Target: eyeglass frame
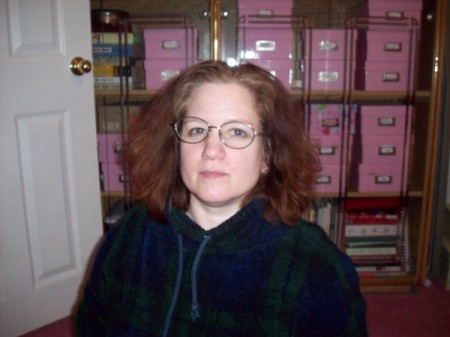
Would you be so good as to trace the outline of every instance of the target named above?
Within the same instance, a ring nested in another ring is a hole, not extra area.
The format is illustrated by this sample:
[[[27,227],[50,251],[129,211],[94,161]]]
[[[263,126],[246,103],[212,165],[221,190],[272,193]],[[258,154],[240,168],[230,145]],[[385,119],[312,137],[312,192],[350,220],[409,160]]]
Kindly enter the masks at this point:
[[[211,132],[210,129],[217,129],[219,138],[223,144],[229,148],[234,149],[244,149],[248,147],[253,143],[254,139],[258,136],[263,136],[263,137],[267,136],[265,133],[256,131],[251,124],[239,121],[232,121],[226,122],[219,126],[214,126],[209,124],[208,122],[201,118],[193,116],[187,116],[178,119],[178,120],[170,124],[179,140],[187,144],[198,144],[202,142],[207,139]],[[252,130],[253,137],[249,143],[249,144],[243,147],[233,147],[228,145],[222,137],[222,132],[221,130],[223,126],[232,123],[238,123],[244,125],[248,127]],[[208,131],[202,139],[198,141],[194,142],[189,142],[182,139],[179,132],[177,125],[179,122],[185,119],[190,119],[188,118],[200,120],[205,123],[207,127]]]

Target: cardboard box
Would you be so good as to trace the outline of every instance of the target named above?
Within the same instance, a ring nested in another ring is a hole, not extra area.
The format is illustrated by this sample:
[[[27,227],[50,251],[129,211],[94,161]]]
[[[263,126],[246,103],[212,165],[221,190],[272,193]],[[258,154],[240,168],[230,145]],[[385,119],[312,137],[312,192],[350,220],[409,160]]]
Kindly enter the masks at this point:
[[[362,105],[358,111],[357,120],[358,128],[363,135],[382,135],[382,136],[403,134],[409,130],[410,118],[407,114],[407,106],[403,105],[378,105],[374,106]]]
[[[292,0],[279,0],[275,1],[271,0],[237,0],[238,10],[238,16],[260,16],[269,17],[276,16],[291,15],[293,5]]]
[[[336,135],[328,136],[324,136],[320,134],[310,134],[311,138],[317,145],[317,149],[320,162],[323,166],[331,164],[340,164],[342,159],[341,157],[342,153],[342,141],[341,136],[334,136]]]
[[[159,29],[144,29],[145,53],[145,59],[196,59],[198,56],[197,43],[197,30],[192,28],[163,28]]]
[[[150,60],[145,60],[144,65],[145,69],[146,89],[151,90],[157,90],[161,88],[164,84],[172,78],[178,76],[181,71],[194,64],[194,60],[178,59],[168,59],[162,60],[152,59]]]
[[[309,110],[306,114],[306,121],[310,134],[319,134],[323,136],[332,135],[342,135],[343,131],[349,132],[351,134],[355,134],[355,118],[358,106],[354,105],[349,106],[341,104],[330,104],[324,103],[322,104],[311,104]],[[348,122],[348,126],[343,124]]]
[[[377,31],[373,30],[363,31],[359,31],[357,46],[359,59],[370,61],[378,61],[389,62],[393,61],[398,62],[413,62],[414,51],[411,44],[411,32],[408,30],[403,29],[404,30]]]
[[[111,192],[116,192],[124,190],[124,184],[128,181],[129,177],[124,173],[123,167],[121,163],[107,163],[102,165],[104,186],[104,191]]]
[[[291,60],[280,60],[282,59],[267,60],[247,60],[248,62],[259,66],[265,69],[280,80],[287,89],[295,88],[297,81],[294,77],[294,71],[293,66],[294,62]]]
[[[403,171],[401,166],[397,165],[369,164],[362,164],[360,165],[353,165],[351,175],[351,186],[358,192],[397,192],[399,193],[406,190],[406,186],[407,174],[406,169]]]
[[[314,186],[314,191],[317,193],[339,193],[340,188],[341,184],[341,173],[342,165],[336,165],[330,164],[323,166],[322,170],[317,177],[316,182]]]
[[[123,159],[122,156],[124,141],[122,133],[101,133],[97,135],[98,153],[99,161],[103,162],[114,163],[121,163]]]
[[[360,147],[358,150],[354,149],[353,157],[356,162],[363,164],[376,164],[381,163],[384,165],[392,165],[401,166],[406,157],[404,157],[405,153],[405,150],[408,151],[409,145],[407,142],[406,135],[398,135],[362,135]]]
[[[311,60],[313,61],[306,60],[305,65],[305,87],[314,90],[336,90],[340,91],[345,89],[349,85],[350,77],[349,66],[345,60],[337,60],[329,59],[327,60]]]
[[[119,104],[109,104],[101,105],[97,106],[96,110],[97,122],[97,131],[100,133],[104,133],[113,132],[118,133],[122,132],[122,123],[125,122],[124,131],[128,129],[130,122],[130,120],[136,116],[140,110],[144,103],[138,103],[136,104],[132,103],[128,106],[128,116],[125,116],[127,112],[124,106],[124,112]]]
[[[289,60],[293,59],[293,46],[294,40],[293,31],[290,29],[273,29],[273,27],[267,28],[267,26],[264,28],[243,28],[239,30],[238,45],[238,57],[243,60],[256,59],[272,60],[275,59]]]
[[[422,0],[369,0],[363,2],[358,6],[354,8],[353,14],[360,16],[364,16],[383,17],[389,19],[414,18],[417,22],[421,22]]]
[[[306,33],[305,50],[306,48],[305,57],[306,59],[310,58],[313,60],[323,60],[327,59],[342,60],[352,58],[349,54],[350,49],[346,42],[346,33],[344,29],[321,29],[313,28],[311,31],[311,36]]]

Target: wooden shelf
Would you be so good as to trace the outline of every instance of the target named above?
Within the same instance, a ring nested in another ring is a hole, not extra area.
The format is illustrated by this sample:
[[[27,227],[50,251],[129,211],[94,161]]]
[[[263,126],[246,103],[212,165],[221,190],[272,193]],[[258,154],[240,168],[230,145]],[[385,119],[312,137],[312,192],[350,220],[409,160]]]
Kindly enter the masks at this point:
[[[304,98],[308,101],[313,102],[340,102],[365,103],[380,103],[385,102],[394,103],[404,103],[410,101],[413,97],[420,98],[430,98],[430,92],[422,90],[414,92],[414,95],[410,95],[406,92],[394,91],[382,91],[372,92],[357,90],[349,92],[337,91],[328,91],[324,90],[318,91],[312,91],[309,95],[305,94],[303,90],[291,90],[290,92],[293,97]],[[156,90],[132,89],[128,91],[130,96],[136,96],[149,97],[154,96],[157,92]],[[95,96],[116,96],[120,95],[120,90],[116,89],[95,89]]]

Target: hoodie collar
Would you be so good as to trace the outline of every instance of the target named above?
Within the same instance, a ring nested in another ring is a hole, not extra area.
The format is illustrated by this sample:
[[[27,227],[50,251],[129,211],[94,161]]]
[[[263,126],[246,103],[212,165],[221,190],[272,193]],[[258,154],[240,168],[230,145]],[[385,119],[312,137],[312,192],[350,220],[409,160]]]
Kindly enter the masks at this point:
[[[246,205],[234,215],[218,226],[207,231],[201,227],[182,211],[174,207],[169,211],[169,223],[175,232],[182,235],[187,238],[200,243],[206,236],[210,236],[215,248],[224,250],[240,248],[246,248],[251,245],[254,245],[255,241],[262,242],[272,241],[283,234],[287,227],[280,223],[271,224],[265,220],[263,216],[266,200],[262,199],[254,199]]]

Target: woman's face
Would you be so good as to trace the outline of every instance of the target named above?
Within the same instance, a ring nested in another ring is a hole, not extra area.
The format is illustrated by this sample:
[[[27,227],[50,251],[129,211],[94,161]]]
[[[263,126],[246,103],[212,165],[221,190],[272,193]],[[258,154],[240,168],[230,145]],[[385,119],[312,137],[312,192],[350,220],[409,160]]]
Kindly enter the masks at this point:
[[[258,181],[261,174],[265,169],[263,137],[257,136],[248,147],[241,149],[228,148],[220,139],[217,128],[211,128],[210,133],[205,140],[196,144],[180,143],[180,159],[181,175],[184,182],[191,195],[191,204],[199,204],[204,207],[223,207],[239,209],[243,199]],[[237,84],[209,83],[201,86],[193,91],[187,111],[186,117],[197,117],[203,119],[211,126],[219,126],[231,121],[237,121],[249,124],[258,132],[262,131],[258,116],[254,106],[250,92],[245,88]]]

